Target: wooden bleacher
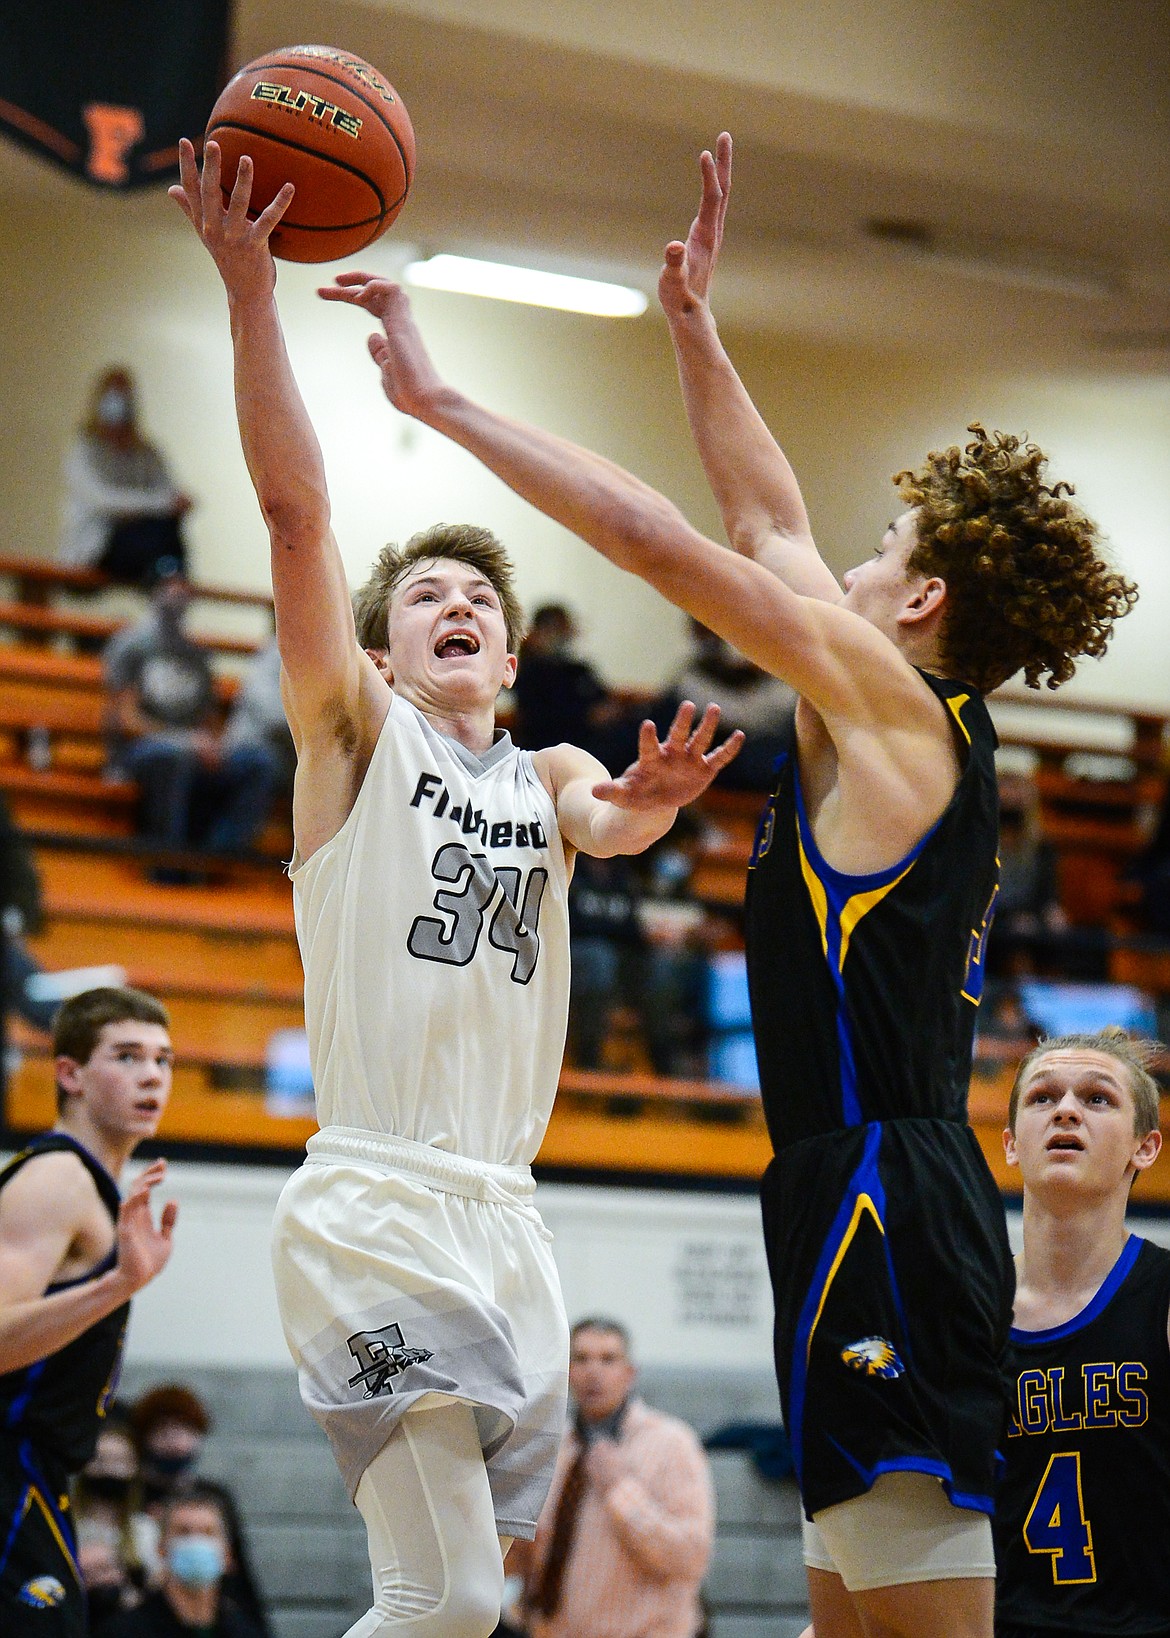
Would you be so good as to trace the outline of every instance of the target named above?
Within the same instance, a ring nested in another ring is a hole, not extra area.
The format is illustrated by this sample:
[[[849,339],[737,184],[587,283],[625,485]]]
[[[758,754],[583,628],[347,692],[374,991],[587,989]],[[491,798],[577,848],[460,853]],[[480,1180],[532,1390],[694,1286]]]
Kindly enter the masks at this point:
[[[115,584],[109,576],[96,569],[66,567],[45,560],[21,558],[0,554],[0,577],[9,584],[14,601],[25,608],[50,606],[54,595],[61,592],[91,595],[108,590]],[[271,610],[272,600],[270,593],[197,582],[191,587],[196,600],[239,605]]]
[[[17,821],[32,836],[44,883],[47,923],[29,945],[48,969],[116,963],[170,1007],[179,1057],[174,1094],[160,1136],[166,1142],[298,1153],[314,1128],[311,1119],[267,1110],[259,1088],[272,1030],[300,1026],[302,975],[293,926],[291,892],[275,853],[269,863],[233,864],[214,886],[153,885],[132,850],[135,788],[103,776],[101,661],[69,646],[95,634],[94,617],[50,606],[56,591],[99,589],[89,571],[66,571],[0,558],[0,576],[13,591],[10,603],[0,602],[0,691],[0,783]],[[559,1172],[718,1177],[746,1181],[759,1177],[771,1153],[755,1095],[699,1082],[664,1081],[629,1067],[598,1073],[567,1068],[539,1162]],[[1050,735],[1001,736],[1036,752],[1043,828],[1061,852],[1073,888],[1092,878],[1078,913],[1114,930],[1112,976],[1170,997],[1170,949],[1133,935],[1120,873],[1141,842],[1143,813],[1163,798],[1162,717],[1150,711],[1122,712],[1124,778],[1099,781],[1069,771],[1068,759],[1085,749],[1076,732],[1077,705],[1062,715],[1050,707]],[[703,802],[704,834],[696,856],[693,886],[698,898],[718,912],[738,912],[762,798],[714,789]],[[8,1093],[7,1124],[14,1131],[36,1130],[54,1118],[53,1078],[46,1040],[18,1027],[12,1032],[25,1057]],[[972,1119],[996,1176],[1010,1194],[1015,1182],[1003,1165],[1001,1140],[1011,1064],[979,1069],[972,1087]],[[1170,1183],[1157,1167],[1140,1181],[1134,1198],[1170,1203]],[[262,595],[203,587],[204,598],[267,605]],[[34,735],[48,742],[47,766],[28,765]],[[239,640],[208,640],[220,655],[243,652]],[[236,683],[225,675],[218,686],[225,707]]]

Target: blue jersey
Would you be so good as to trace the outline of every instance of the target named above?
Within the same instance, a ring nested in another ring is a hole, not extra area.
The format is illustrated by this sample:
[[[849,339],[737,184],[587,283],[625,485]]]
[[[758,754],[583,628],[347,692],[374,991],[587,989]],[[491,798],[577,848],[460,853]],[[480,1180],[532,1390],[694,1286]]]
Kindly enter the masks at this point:
[[[72,1474],[80,1469],[92,1455],[107,1404],[115,1388],[129,1308],[128,1302],[104,1317],[64,1347],[26,1367],[0,1375],[0,1450],[7,1459],[26,1447],[53,1470]],[[0,1189],[22,1168],[41,1154],[64,1151],[76,1154],[90,1173],[103,1203],[115,1222],[121,1200],[114,1180],[83,1146],[61,1132],[50,1132],[36,1138],[12,1158],[0,1174]],[[49,1286],[46,1295],[70,1285],[97,1278],[115,1264],[116,1245],[100,1265],[77,1281]]]
[[[1044,1331],[1012,1330],[1008,1356],[1012,1408],[996,1517],[997,1581],[997,1632],[1150,1638],[1170,1632],[1170,1347],[1166,1333],[1170,1308],[1170,1252],[1131,1235],[1119,1259],[1092,1301],[1067,1323]]]
[[[902,1117],[935,1117],[964,1122],[985,949],[997,887],[997,796],[994,729],[981,695],[967,685],[921,673],[951,715],[965,764],[947,810],[903,859],[881,872],[856,877],[837,871],[820,856],[806,810],[794,746],[785,760],[759,827],[747,888],[747,960],[764,1110],[776,1152],[793,1142],[837,1129]]]

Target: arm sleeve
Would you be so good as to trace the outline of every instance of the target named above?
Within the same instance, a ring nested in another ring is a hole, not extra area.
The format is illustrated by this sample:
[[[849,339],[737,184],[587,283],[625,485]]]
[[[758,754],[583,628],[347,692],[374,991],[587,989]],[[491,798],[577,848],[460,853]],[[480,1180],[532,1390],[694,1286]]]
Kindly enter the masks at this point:
[[[713,1544],[715,1520],[714,1496],[707,1459],[695,1436],[686,1427],[667,1427],[657,1436],[655,1454],[642,1475],[626,1474],[610,1490],[604,1500],[619,1538],[648,1574],[664,1580],[685,1576],[699,1580],[705,1572]]]

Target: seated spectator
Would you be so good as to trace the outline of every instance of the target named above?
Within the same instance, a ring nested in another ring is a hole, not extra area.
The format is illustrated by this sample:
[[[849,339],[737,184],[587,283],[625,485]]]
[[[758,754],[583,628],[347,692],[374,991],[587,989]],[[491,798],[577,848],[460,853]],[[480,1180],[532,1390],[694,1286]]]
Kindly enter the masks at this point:
[[[161,1544],[157,1536],[167,1504],[193,1482],[211,1424],[211,1416],[196,1393],[184,1385],[164,1383],[142,1395],[130,1410],[130,1424],[134,1433],[140,1465],[145,1506],[154,1518],[156,1529],[153,1551],[148,1552],[156,1578],[161,1560]],[[200,1477],[199,1489],[214,1497],[227,1533],[230,1560],[223,1577],[223,1589],[231,1602],[263,1636],[267,1634],[267,1619],[255,1581],[239,1511],[229,1490],[217,1483]]]
[[[0,793],[0,1036],[3,1017],[15,1012],[35,1028],[47,1032],[51,1030],[56,1004],[32,1000],[26,989],[28,978],[41,970],[23,943],[25,934],[39,931],[43,917],[40,879],[31,851],[12,818],[5,798]]]
[[[515,705],[514,741],[525,748],[534,750],[565,742],[591,749],[596,713],[608,701],[608,691],[592,667],[575,653],[577,629],[570,611],[560,603],[548,603],[536,609],[520,649],[520,662],[513,690]]]
[[[182,1638],[186,1633],[198,1638],[260,1638],[257,1626],[233,1604],[223,1584],[231,1565],[231,1548],[222,1498],[213,1487],[197,1483],[167,1499],[162,1508],[160,1546],[162,1569],[160,1583],[134,1610],[116,1615],[94,1630],[94,1638]]]
[[[713,702],[721,708],[720,732],[742,729],[748,738],[736,758],[720,775],[720,784],[729,789],[766,791],[772,788],[775,757],[784,749],[796,706],[796,693],[789,685],[761,670],[697,620],[691,619],[692,654],[653,707],[655,724],[668,725],[680,702],[689,699],[701,710]]]
[[[617,1006],[634,1009],[655,1074],[670,1076],[700,1073],[704,1042],[695,1035],[702,1032],[701,1008],[706,958],[695,942],[696,925],[705,921],[700,910],[648,899],[637,864],[627,857],[595,858],[578,854],[569,896],[571,983],[568,1040],[570,1061],[580,1069],[604,1068],[604,1050]]]
[[[156,1563],[157,1527],[145,1514],[143,1488],[136,1445],[125,1410],[117,1401],[109,1407],[92,1456],[74,1483],[73,1506],[79,1532],[83,1526],[94,1531],[99,1542],[112,1534],[119,1563],[130,1586],[142,1589]]]
[[[1157,820],[1153,836],[1146,848],[1133,863],[1128,873],[1140,885],[1141,895],[1138,916],[1143,930],[1163,938],[1170,938],[1170,786]]]
[[[180,522],[193,502],[174,485],[162,455],[143,436],[138,425],[135,381],[129,370],[119,367],[105,370],[95,381],[87,417],[67,456],[64,471],[64,525],[58,556],[63,566],[101,569],[119,582],[138,584],[163,557],[185,567],[186,556]]]
[[[644,971],[645,941],[638,918],[636,877],[633,862],[627,857],[596,858],[578,854],[569,893],[571,979],[568,1042],[570,1059],[579,1068],[596,1069],[602,1066],[603,1048],[610,1029],[612,1011],[620,999],[639,1009]]]
[[[280,686],[281,662],[276,640],[273,636],[248,667],[226,723],[222,742],[225,753],[229,754],[240,748],[259,746],[270,754],[278,771],[278,783],[280,791],[291,792],[296,764],[296,753],[282,699]]]
[[[512,693],[515,704],[514,739],[517,744],[533,750],[565,742],[581,746],[596,756],[612,774],[623,771],[636,756],[637,731],[640,715],[611,693],[591,665],[575,652],[578,629],[570,611],[560,603],[542,605],[536,610],[520,651],[520,662]]]
[[[280,773],[276,756],[266,745],[251,742],[228,746],[216,730],[214,677],[205,651],[185,632],[191,588],[176,564],[160,564],[148,613],[140,622],[117,633],[105,648],[104,667],[109,695],[111,769],[136,781],[141,789],[139,833],[155,846],[179,850],[196,847],[214,853],[247,851],[266,819]],[[173,870],[158,871],[158,879],[176,879]]]
[[[509,1565],[524,1576],[522,1609],[531,1638],[694,1638],[703,1621],[699,1590],[714,1546],[714,1496],[708,1461],[697,1437],[685,1423],[648,1407],[633,1393],[637,1375],[624,1328],[612,1319],[592,1318],[579,1321],[571,1332],[569,1377],[576,1418],[563,1437],[552,1486],[532,1544],[516,1542]]]
[[[75,1520],[77,1550],[76,1561],[85,1588],[90,1631],[96,1631],[117,1615],[136,1607],[140,1597],[121,1554],[119,1533],[113,1525],[78,1515]]]
[[[1107,936],[1102,928],[1072,926],[1059,900],[1056,850],[1043,836],[1040,820],[1039,795],[1032,779],[1010,776],[1000,781],[999,889],[987,955],[987,973],[994,977],[1021,977],[1034,974],[1096,982],[1107,978]]]
[[[1057,936],[1069,926],[1058,899],[1055,852],[1040,833],[1037,795],[1032,780],[1015,778],[1000,780],[1000,873],[994,927],[988,946],[989,970],[996,974],[1017,974],[1036,972],[1043,965]]]

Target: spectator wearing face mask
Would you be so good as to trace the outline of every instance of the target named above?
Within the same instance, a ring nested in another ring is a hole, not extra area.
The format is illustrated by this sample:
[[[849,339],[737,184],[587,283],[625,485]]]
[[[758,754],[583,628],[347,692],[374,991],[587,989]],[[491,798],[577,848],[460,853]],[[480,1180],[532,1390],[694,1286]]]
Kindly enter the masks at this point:
[[[128,368],[116,367],[104,370],[94,383],[87,415],[64,463],[64,520],[58,556],[63,566],[101,569],[118,581],[137,584],[160,558],[172,558],[185,567],[186,556],[180,523],[193,502],[175,485],[162,455],[139,429],[135,381]]]
[[[162,1571],[159,1584],[135,1610],[116,1615],[94,1629],[94,1638],[186,1638],[197,1633],[198,1638],[260,1638],[260,1630],[232,1601],[224,1586],[232,1562],[228,1524],[221,1493],[214,1487],[196,1482],[170,1497],[162,1509],[160,1544]]]
[[[144,1512],[144,1496],[137,1449],[125,1409],[118,1401],[109,1406],[92,1457],[74,1481],[73,1508],[79,1534],[88,1530],[94,1543],[94,1561],[101,1568],[103,1544],[109,1538],[115,1542],[119,1564],[133,1588],[141,1590],[148,1577],[148,1567],[156,1563],[158,1529],[155,1521]],[[88,1589],[91,1581],[87,1573],[84,1577]]]
[[[149,1390],[134,1405],[129,1415],[139,1455],[144,1504],[154,1524],[154,1539],[144,1550],[149,1580],[156,1581],[165,1568],[164,1519],[171,1501],[190,1492],[193,1483],[201,1492],[214,1498],[227,1533],[228,1557],[222,1588],[232,1605],[248,1618],[250,1628],[267,1638],[268,1624],[253,1572],[238,1508],[228,1488],[195,1475],[211,1425],[211,1416],[198,1396],[184,1385],[171,1383]]]
[[[95,1518],[78,1516],[76,1520],[77,1564],[85,1589],[89,1630],[94,1633],[115,1616],[135,1607],[141,1598],[121,1553],[120,1536],[115,1526]]]

